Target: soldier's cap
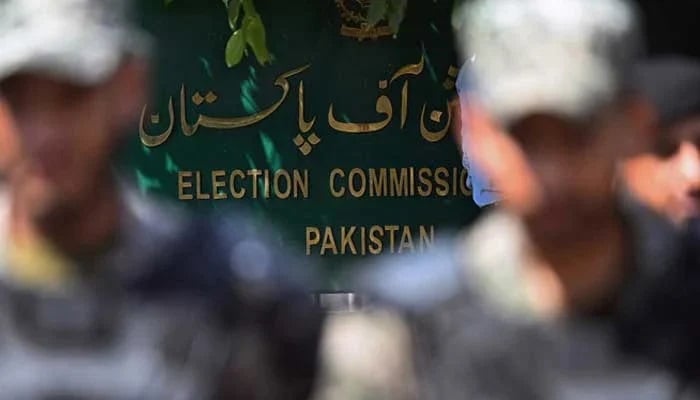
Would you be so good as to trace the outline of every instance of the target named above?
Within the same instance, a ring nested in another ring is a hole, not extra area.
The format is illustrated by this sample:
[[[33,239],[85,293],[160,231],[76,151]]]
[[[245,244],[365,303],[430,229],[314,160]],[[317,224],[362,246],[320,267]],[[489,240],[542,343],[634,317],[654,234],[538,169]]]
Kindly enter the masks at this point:
[[[492,117],[505,127],[530,113],[548,113],[584,122],[602,108],[616,100],[627,86],[634,62],[641,49],[641,38],[636,10],[624,0],[475,0],[466,3],[456,11],[453,21],[462,54],[469,64],[473,95]]]
[[[146,56],[150,47],[150,40],[147,34],[137,28],[131,19],[131,5],[129,0],[0,0],[0,81],[19,72],[30,72],[48,76],[79,85],[93,85],[104,81],[114,74],[126,55]]]
[[[668,127],[687,118],[700,115],[700,61],[689,57],[677,55],[678,56],[666,56],[645,60],[638,64],[635,71],[635,86],[652,104],[656,110],[660,126]]]

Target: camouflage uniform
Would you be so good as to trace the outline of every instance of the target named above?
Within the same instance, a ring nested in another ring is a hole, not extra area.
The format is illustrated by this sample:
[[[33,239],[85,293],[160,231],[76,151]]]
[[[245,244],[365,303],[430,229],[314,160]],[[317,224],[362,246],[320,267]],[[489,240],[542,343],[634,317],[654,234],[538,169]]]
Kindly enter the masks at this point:
[[[676,270],[683,235],[661,217],[631,202],[626,202],[625,219],[634,242],[633,271],[621,294],[606,308],[595,312],[552,319],[540,317],[530,305],[521,274],[528,257],[528,239],[520,220],[504,211],[491,211],[467,232],[443,243],[431,253],[368,266],[357,285],[371,298],[363,312],[334,317],[323,348],[325,377],[322,399],[533,399],[554,400],[599,399],[700,399],[700,393],[692,378],[680,374],[679,363],[693,361],[692,333],[685,331],[693,324],[687,312],[680,311],[674,292],[692,287],[667,278],[668,272]],[[682,299],[693,298],[683,292]]]
[[[273,236],[241,216],[230,215],[213,218],[193,218],[145,199],[130,190],[122,190],[118,230],[112,242],[101,254],[78,260],[64,256],[50,243],[34,241],[30,244],[16,242],[10,234],[10,194],[3,188],[0,197],[0,399],[65,399],[306,399],[313,387],[322,318],[304,288],[300,264],[263,238]],[[129,24],[127,0],[0,0],[0,79],[19,73],[30,73],[81,86],[98,85],[113,75],[128,56],[146,57],[149,49],[149,38]]]
[[[188,218],[130,193],[125,201],[121,232],[109,250],[97,259],[86,262],[69,261],[48,250],[15,248],[3,233],[0,243],[0,399],[70,398],[75,399],[193,399],[225,398],[256,399],[302,399],[308,396],[314,381],[321,320],[300,283],[301,272],[289,257],[262,238],[270,236],[241,216],[216,221]],[[64,276],[53,287],[33,286],[19,275],[25,268],[66,269],[79,272]],[[6,227],[7,207],[2,207],[0,227]]]
[[[413,361],[419,387],[417,398],[426,399],[460,398],[477,399],[580,399],[585,398],[632,399],[699,398],[695,392],[647,351],[626,351],[619,343],[629,335],[647,335],[635,313],[648,302],[646,289],[656,283],[677,261],[680,234],[659,217],[636,207],[627,219],[636,244],[634,272],[625,289],[608,309],[588,315],[577,315],[551,320],[539,318],[527,299],[521,274],[528,255],[528,241],[520,220],[500,210],[488,214],[463,236],[418,259],[404,259],[395,264],[377,266],[360,284],[374,294],[380,309],[401,310],[393,316],[403,321],[403,330],[410,333],[410,346],[403,347]],[[668,347],[667,337],[658,337],[646,343]]]
[[[674,338],[657,333],[679,333],[679,329],[652,331],[644,329],[650,315],[643,310],[655,301],[657,293],[652,290],[679,262],[680,233],[668,222],[621,195],[618,208],[631,246],[622,269],[628,271],[624,284],[602,308],[550,318],[534,308],[524,276],[534,252],[522,219],[503,210],[491,210],[464,234],[445,241],[431,253],[368,265],[357,286],[373,299],[364,313],[353,314],[331,334],[338,338],[367,338],[376,349],[366,353],[351,353],[330,345],[323,348],[329,389],[342,391],[333,399],[459,399],[480,400],[531,399],[554,400],[602,399],[700,399],[698,389],[668,366],[658,352],[675,346]],[[527,113],[542,111],[577,121],[588,121],[600,107],[611,103],[622,90],[634,60],[635,16],[623,0],[475,0],[467,4],[460,33],[461,44],[470,52],[463,58],[475,60],[469,69],[474,78],[473,94],[490,116],[506,127]],[[360,356],[372,372],[358,373],[344,383],[342,374]],[[634,336],[644,345],[622,346]],[[688,320],[669,318],[668,328]],[[389,373],[397,363],[386,361],[400,360],[405,364]],[[390,375],[378,380],[378,370]]]

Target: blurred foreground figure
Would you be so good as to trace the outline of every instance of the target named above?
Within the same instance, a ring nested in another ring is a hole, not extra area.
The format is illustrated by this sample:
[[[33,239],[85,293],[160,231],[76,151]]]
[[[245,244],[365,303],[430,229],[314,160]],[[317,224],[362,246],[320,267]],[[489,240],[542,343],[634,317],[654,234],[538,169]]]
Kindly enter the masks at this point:
[[[696,317],[700,304],[700,189],[700,64],[699,60],[678,56],[667,56],[644,61],[638,66],[635,80],[643,95],[650,99],[656,112],[655,128],[658,132],[657,144],[651,151],[632,158],[625,163],[623,170],[624,183],[633,195],[670,220],[683,232],[683,257],[679,267],[670,270],[647,288],[647,300],[631,314],[625,323],[633,329],[627,329],[626,342],[637,351],[641,351],[670,366],[689,382],[700,382],[700,320]]]
[[[625,182],[631,192],[647,205],[682,226],[691,218],[700,217],[700,125],[700,61],[679,57],[666,57],[646,61],[639,65],[636,78],[643,95],[647,96],[654,106],[657,116],[656,125],[660,136],[656,148],[651,152],[637,156],[626,162],[624,173]]]
[[[635,13],[624,0],[475,0],[463,10],[462,46],[475,59],[469,70],[474,86],[462,108],[463,123],[469,132],[465,144],[480,151],[470,154],[503,194],[502,206],[489,213],[467,232],[430,255],[406,258],[388,265],[370,266],[360,285],[375,297],[374,307],[366,313],[347,317],[330,332],[365,351],[343,352],[329,340],[325,351],[328,370],[346,372],[333,375],[347,398],[458,399],[535,399],[558,400],[585,399],[662,399],[693,398],[692,388],[645,352],[630,353],[620,340],[635,325],[626,317],[644,305],[644,288],[676,263],[679,243],[671,223],[615,192],[613,180],[619,161],[651,143],[651,107],[631,92],[629,82],[639,40]],[[361,359],[373,372],[389,370],[400,361],[413,363],[413,371],[405,367],[389,377],[344,367],[344,359]],[[412,372],[417,379],[401,386]]]
[[[213,225],[212,221],[189,219],[145,200],[119,185],[111,167],[112,158],[146,100],[148,39],[129,24],[126,0],[0,0],[0,90],[4,99],[0,105],[0,166],[4,179],[0,199],[0,399],[304,399],[313,386],[320,319],[305,293],[298,290],[277,267],[291,267],[291,260],[266,244],[254,227],[240,217]]]
[[[502,200],[501,194],[492,181],[473,160],[476,152],[481,150],[477,148],[470,148],[469,146],[472,141],[465,139],[470,133],[466,125],[459,123],[459,127],[462,140],[458,141],[461,147],[462,157],[462,165],[468,171],[467,186],[472,192],[473,200],[478,207],[487,207],[495,205]],[[460,99],[460,116],[462,106],[467,104],[471,87],[469,80],[469,72],[470,60],[467,60],[460,70],[456,84],[456,88]]]

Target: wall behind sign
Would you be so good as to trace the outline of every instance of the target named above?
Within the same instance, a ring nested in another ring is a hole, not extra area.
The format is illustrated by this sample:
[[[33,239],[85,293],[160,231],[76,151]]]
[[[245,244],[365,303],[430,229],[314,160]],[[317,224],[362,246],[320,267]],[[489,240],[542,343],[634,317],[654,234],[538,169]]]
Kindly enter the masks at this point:
[[[360,41],[352,36],[359,23],[346,11],[359,10],[357,0],[337,1],[309,0],[256,2],[268,29],[266,37],[275,62],[262,68],[251,56],[230,70],[224,63],[224,48],[230,32],[220,0],[180,0],[165,8],[160,0],[144,2],[144,25],[158,38],[153,102],[145,106],[141,126],[135,130],[124,164],[143,191],[163,196],[194,210],[208,211],[242,207],[280,226],[285,241],[300,254],[321,265],[330,277],[326,289],[341,289],[343,284],[331,278],[347,263],[382,254],[421,252],[429,249],[435,237],[472,221],[478,213],[464,184],[464,172],[449,129],[457,66],[450,29],[451,1],[411,1],[398,38],[387,36]]]

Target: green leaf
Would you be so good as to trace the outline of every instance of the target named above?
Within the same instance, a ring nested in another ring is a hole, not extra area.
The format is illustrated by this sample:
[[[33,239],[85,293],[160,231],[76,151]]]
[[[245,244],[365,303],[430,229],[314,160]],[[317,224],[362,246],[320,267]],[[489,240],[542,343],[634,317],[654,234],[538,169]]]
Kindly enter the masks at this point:
[[[257,15],[257,12],[253,3],[253,0],[241,0],[242,2],[242,6],[245,13],[245,14],[250,16]]]
[[[367,19],[369,25],[374,26],[386,17],[387,12],[388,8],[388,0],[371,0],[371,2],[368,10]]]
[[[164,0],[164,2],[165,6],[169,6],[174,0]]]
[[[245,33],[241,28],[232,34],[226,46],[225,53],[225,58],[227,66],[230,68],[240,63],[242,59],[244,50],[246,45]]]
[[[230,28],[235,31],[237,25],[237,21],[239,17],[241,6],[241,0],[230,0],[228,3],[228,20]]]
[[[401,23],[404,20],[407,3],[407,0],[389,0],[388,15],[387,19],[390,28],[395,35],[397,35],[399,31]]]
[[[251,48],[260,65],[264,65],[272,61],[266,42],[266,30],[261,18],[257,13],[253,15],[247,15],[244,19],[243,28],[245,31],[245,37],[248,44]]]

